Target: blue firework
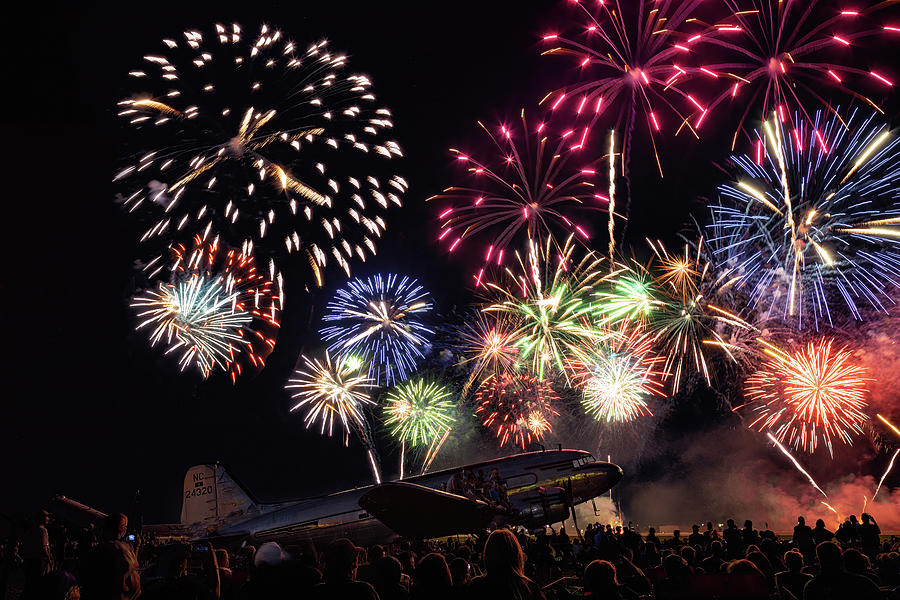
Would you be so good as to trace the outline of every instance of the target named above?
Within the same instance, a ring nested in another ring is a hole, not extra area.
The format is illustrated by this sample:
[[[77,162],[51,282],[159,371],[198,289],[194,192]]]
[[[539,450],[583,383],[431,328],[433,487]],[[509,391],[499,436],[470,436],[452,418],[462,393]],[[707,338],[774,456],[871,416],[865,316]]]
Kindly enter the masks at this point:
[[[754,153],[732,156],[734,180],[719,187],[719,204],[712,206],[709,242],[716,264],[738,273],[751,305],[767,318],[776,318],[797,327],[831,325],[837,308],[844,305],[854,319],[862,319],[867,312],[882,310],[890,303],[888,293],[900,284],[900,162],[897,152],[899,140],[875,115],[865,116],[854,110],[847,119],[817,113],[810,123],[798,119],[796,129],[772,115],[757,134],[758,139]]]
[[[378,384],[391,385],[406,379],[423,357],[433,331],[420,320],[434,308],[430,296],[415,278],[393,274],[354,279],[337,291],[335,298],[328,304],[322,321],[329,324],[319,330],[331,353],[344,357],[354,357],[369,363],[369,376]]]

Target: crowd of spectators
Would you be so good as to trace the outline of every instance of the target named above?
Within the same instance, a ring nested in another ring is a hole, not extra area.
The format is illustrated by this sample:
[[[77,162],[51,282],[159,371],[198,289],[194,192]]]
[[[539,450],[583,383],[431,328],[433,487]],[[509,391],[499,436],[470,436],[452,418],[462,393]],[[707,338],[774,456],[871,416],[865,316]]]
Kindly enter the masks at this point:
[[[872,516],[850,517],[832,532],[820,518],[812,528],[800,516],[791,536],[778,537],[767,526],[760,532],[747,520],[741,529],[730,519],[722,529],[709,522],[703,527],[695,525],[686,537],[678,529],[663,537],[652,528],[643,536],[633,527],[592,524],[571,537],[564,529],[547,528],[534,533],[504,527],[481,535],[414,543],[400,540],[386,546],[360,547],[345,537],[318,548],[309,541],[294,545],[269,542],[256,546],[216,547],[204,542],[178,543],[129,533],[127,520],[121,513],[108,517],[101,528],[78,531],[50,527],[49,515],[42,512],[17,540],[0,545],[0,600],[22,597],[26,600],[263,600],[276,599],[449,600],[515,600],[587,598],[608,599],[686,599],[690,598],[814,600],[834,599],[900,599],[900,538],[883,536]],[[7,581],[24,581],[23,588],[7,585]]]
[[[485,477],[483,470],[478,470],[477,475],[470,469],[462,469],[453,473],[445,484],[441,485],[441,490],[467,497],[473,500],[483,501],[492,506],[510,508],[507,491],[507,485],[497,468],[493,468],[489,477]]]

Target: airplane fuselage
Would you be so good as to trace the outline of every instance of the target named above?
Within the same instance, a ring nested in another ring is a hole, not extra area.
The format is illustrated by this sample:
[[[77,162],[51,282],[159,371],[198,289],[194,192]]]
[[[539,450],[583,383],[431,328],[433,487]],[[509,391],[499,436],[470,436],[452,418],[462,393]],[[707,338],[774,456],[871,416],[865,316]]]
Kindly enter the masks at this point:
[[[567,514],[560,511],[559,507],[548,509],[546,489],[563,490],[569,506],[579,504],[601,495],[621,479],[623,473],[619,467],[610,463],[595,462],[590,453],[580,450],[558,450],[526,453],[408,478],[402,481],[433,489],[440,489],[454,474],[464,469],[487,476],[496,468],[506,483],[509,503],[515,509],[507,522],[534,528],[563,520]],[[322,541],[350,536],[356,543],[367,545],[389,541],[396,536],[390,529],[365,511],[359,504],[360,498],[376,486],[367,486],[324,496],[277,504],[260,504],[236,519],[225,518],[216,526],[207,528],[207,537],[243,537],[256,542],[275,540],[286,542],[307,539]]]

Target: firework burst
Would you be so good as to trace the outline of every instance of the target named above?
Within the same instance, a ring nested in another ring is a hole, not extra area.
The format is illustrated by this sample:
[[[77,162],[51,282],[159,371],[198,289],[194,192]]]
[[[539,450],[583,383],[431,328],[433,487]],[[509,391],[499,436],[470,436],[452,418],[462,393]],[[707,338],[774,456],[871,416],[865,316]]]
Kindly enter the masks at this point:
[[[323,40],[302,51],[280,31],[263,25],[257,35],[249,35],[238,25],[217,25],[212,32],[185,31],[181,39],[164,39],[162,51],[144,56],[142,64],[128,73],[139,91],[119,103],[119,115],[134,129],[132,161],[114,177],[122,187],[126,210],[144,215],[148,226],[141,240],[164,239],[183,231],[199,232],[213,229],[234,243],[275,238],[277,244],[264,246],[268,254],[285,245],[288,252],[304,251],[319,285],[328,259],[336,262],[349,274],[349,261],[376,253],[375,241],[385,230],[384,214],[389,205],[400,205],[407,183],[396,174],[380,180],[371,174],[378,166],[372,159],[402,156],[398,144],[386,138],[393,126],[389,109],[377,108],[368,77],[345,74],[346,56],[330,52]]]
[[[511,443],[525,449],[529,443],[543,439],[544,435],[552,431],[551,420],[559,414],[552,404],[559,398],[548,384],[531,375],[517,374],[513,375],[490,376],[480,385],[475,398],[475,414],[480,417],[483,425],[493,431],[501,446]]]
[[[508,288],[492,282],[486,286],[496,294],[496,301],[484,308],[485,312],[514,319],[518,326],[514,333],[521,361],[528,363],[540,380],[544,379],[549,369],[556,369],[566,377],[565,358],[582,350],[581,342],[594,336],[592,296],[594,292],[594,285],[603,278],[599,268],[603,259],[592,252],[585,252],[581,259],[576,260],[571,235],[560,249],[550,240],[542,246],[530,240],[526,257],[516,253],[518,271],[505,270]]]
[[[863,38],[893,30],[873,22],[870,15],[890,3],[882,2],[860,11],[838,9],[833,3],[774,0],[720,0],[730,15],[716,24],[713,33],[690,40],[684,51],[695,55],[702,61],[692,72],[726,85],[710,104],[710,110],[727,101],[737,100],[745,106],[734,134],[732,148],[751,109],[760,110],[755,114],[768,115],[775,110],[788,129],[796,128],[803,124],[810,128],[816,120],[805,110],[809,105],[831,106],[826,98],[839,94],[866,102],[880,111],[876,103],[857,89],[887,92],[894,84],[881,72],[850,64],[853,46]],[[810,142],[826,147],[824,139],[819,137]]]
[[[370,377],[378,384],[390,385],[406,379],[422,358],[433,331],[420,320],[433,309],[430,296],[415,278],[390,274],[354,279],[338,290],[334,299],[327,305],[323,322],[332,324],[320,329],[320,334],[333,354],[344,357],[357,356],[368,362]]]
[[[170,282],[160,282],[157,288],[135,298],[132,304],[141,320],[136,329],[151,328],[150,339],[153,346],[162,341],[169,346],[166,353],[179,351],[181,370],[194,363],[206,379],[215,368],[228,372],[233,381],[247,369],[259,370],[274,347],[283,297],[276,291],[274,282],[258,271],[253,257],[232,249],[224,249],[217,241],[207,243],[196,237],[191,251],[179,243],[174,246]]]
[[[582,136],[587,138],[592,127],[605,117],[626,133],[622,157],[626,175],[633,134],[639,117],[649,135],[660,174],[662,169],[657,150],[657,137],[666,126],[664,112],[675,116],[673,130],[686,126],[692,130],[698,128],[706,115],[707,108],[694,97],[681,89],[682,82],[692,74],[677,62],[689,42],[703,35],[709,29],[690,17],[702,2],[696,0],[651,2],[646,0],[626,3],[615,2],[599,2],[593,10],[581,2],[573,3],[584,21],[579,38],[550,33],[544,36],[544,42],[555,45],[543,54],[572,56],[579,66],[579,81],[569,87],[547,94],[542,102],[556,111],[572,110]],[[693,28],[690,32],[684,30],[689,25]]]
[[[443,203],[439,217],[441,224],[440,240],[447,243],[451,252],[470,238],[484,237],[484,267],[475,275],[476,287],[480,285],[488,263],[502,264],[505,250],[513,243],[520,244],[528,240],[546,241],[556,236],[574,234],[585,241],[589,235],[580,220],[581,213],[607,209],[608,199],[598,193],[592,181],[595,171],[593,164],[571,166],[570,146],[579,144],[571,130],[552,137],[544,125],[528,126],[523,109],[521,114],[522,130],[505,125],[501,126],[497,135],[479,121],[499,153],[495,160],[482,160],[452,148],[458,162],[465,164],[476,181],[470,186],[448,188],[438,195],[428,198]]]
[[[709,351],[714,350],[722,352],[729,361],[736,362],[746,350],[746,335],[754,329],[748,322],[725,307],[731,305],[729,292],[741,278],[729,269],[716,270],[709,260],[703,237],[695,244],[685,244],[683,253],[671,253],[659,242],[649,242],[657,262],[652,267],[654,271],[654,286],[661,295],[659,308],[652,313],[649,323],[655,346],[666,357],[663,371],[673,376],[673,391],[677,392],[688,371],[702,374],[707,384],[711,384]]]
[[[358,370],[358,365],[351,361],[339,359],[333,362],[327,351],[324,360],[302,356],[303,367],[298,369],[285,387],[297,403],[289,410],[294,411],[301,409],[305,410],[304,421],[307,429],[317,421],[320,423],[320,433],[332,435],[335,423],[341,427],[346,435],[355,431],[368,445],[370,438],[368,421],[365,412],[365,406],[374,406],[374,402],[370,399],[369,391],[373,386],[372,381]]]
[[[655,355],[652,350],[653,340],[638,328],[627,329],[624,325],[618,330],[593,342],[580,357],[570,361],[569,368],[574,374],[573,378],[577,387],[582,390],[582,405],[588,415],[601,422],[629,422],[640,416],[652,414],[647,403],[652,396],[664,397],[664,382],[665,374],[661,369],[666,360]]]
[[[403,382],[388,394],[383,407],[385,426],[389,427],[393,437],[404,444],[413,447],[430,445],[450,428],[454,422],[455,404],[451,399],[452,395],[449,389],[434,382],[426,383],[422,378]]]
[[[862,426],[869,418],[865,415],[868,378],[864,370],[853,364],[851,355],[846,348],[835,349],[833,340],[823,338],[809,343],[799,350],[788,352],[762,340],[763,351],[767,358],[757,372],[748,377],[745,383],[746,404],[736,410],[746,411],[752,419],[749,428],[772,433],[779,441],[790,443],[793,447],[814,453],[821,442],[833,453],[832,441],[836,438],[846,444],[852,444],[853,437],[862,433]]]
[[[510,374],[516,367],[520,352],[517,344],[516,325],[508,319],[502,318],[498,319],[479,311],[466,321],[459,333],[461,347],[464,358],[460,364],[467,364],[471,370],[470,376],[464,385],[461,397],[465,396],[473,383],[482,381],[486,376]]]
[[[845,122],[817,113],[810,127],[803,122],[792,132],[772,118],[758,134],[761,145],[765,141],[770,152],[731,157],[736,169],[736,181],[720,186],[720,204],[711,207],[710,244],[717,264],[727,264],[743,273],[741,286],[748,286],[751,304],[768,317],[780,318],[802,328],[810,321],[817,329],[822,322],[832,324],[833,304],[844,304],[854,318],[861,319],[866,308],[884,311],[891,302],[888,293],[900,278],[900,163],[897,152],[898,139],[873,117],[859,118],[855,110]]]

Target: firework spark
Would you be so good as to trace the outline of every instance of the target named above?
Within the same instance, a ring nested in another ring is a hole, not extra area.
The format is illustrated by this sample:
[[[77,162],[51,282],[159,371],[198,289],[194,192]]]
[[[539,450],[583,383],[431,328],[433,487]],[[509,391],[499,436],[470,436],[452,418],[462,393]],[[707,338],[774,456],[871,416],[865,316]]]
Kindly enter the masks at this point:
[[[513,375],[490,376],[480,385],[475,398],[475,414],[481,418],[482,424],[492,430],[502,446],[510,442],[524,449],[531,443],[543,439],[544,435],[552,431],[550,420],[559,415],[553,404],[559,398],[548,384],[531,375],[519,374]]]
[[[571,132],[551,136],[543,124],[534,128],[527,123],[523,110],[521,114],[522,130],[502,125],[497,136],[479,122],[500,153],[496,160],[482,160],[452,148],[458,162],[465,164],[476,181],[469,187],[449,187],[438,195],[428,198],[443,203],[439,217],[441,224],[440,239],[448,244],[451,252],[468,239],[482,235],[488,240],[484,245],[484,267],[475,275],[476,287],[481,284],[485,269],[491,263],[502,264],[504,252],[512,244],[521,244],[528,240],[536,240],[540,243],[560,235],[574,234],[580,239],[587,240],[586,221],[579,221],[581,213],[607,209],[608,200],[596,192],[592,178],[596,173],[593,164],[572,165],[568,146],[579,143]]]
[[[770,317],[777,317],[801,327],[810,320],[817,329],[822,322],[833,324],[832,305],[842,302],[854,318],[861,319],[866,308],[883,311],[891,302],[888,293],[900,278],[900,159],[897,152],[898,140],[873,117],[859,118],[855,110],[843,123],[835,117],[826,120],[820,111],[809,128],[801,122],[793,133],[773,119],[758,134],[761,145],[765,140],[770,151],[758,164],[754,156],[740,155],[731,158],[737,169],[736,181],[720,187],[720,204],[711,207],[713,219],[710,241],[716,264],[731,264],[744,275],[739,285],[748,287],[752,306]],[[827,148],[817,143],[821,137]]]
[[[761,431],[772,432],[779,441],[788,441],[793,447],[813,453],[822,442],[833,453],[832,439],[837,438],[847,445],[852,444],[854,434],[862,434],[862,424],[869,419],[865,414],[868,379],[864,370],[851,362],[852,356],[845,348],[835,349],[833,340],[822,338],[794,352],[786,352],[763,340],[759,340],[768,359],[745,382],[746,404],[738,408],[747,410],[754,418],[749,427]]]
[[[247,368],[259,370],[274,347],[282,298],[276,291],[274,283],[258,271],[253,257],[232,249],[225,250],[217,241],[207,243],[196,237],[191,251],[179,243],[173,247],[172,279],[135,298],[131,305],[138,310],[138,330],[151,326],[150,340],[153,347],[162,340],[169,346],[166,352],[181,351],[180,363],[182,370],[190,364],[195,364],[206,379],[216,367],[228,372],[233,382]]]
[[[580,342],[595,335],[592,320],[593,307],[590,301],[594,291],[594,286],[602,277],[599,267],[603,259],[592,252],[586,252],[579,261],[574,258],[574,247],[571,236],[559,249],[548,240],[542,247],[530,240],[526,257],[516,253],[519,269],[515,272],[505,269],[508,288],[492,282],[486,286],[497,295],[496,301],[483,309],[485,312],[513,318],[519,325],[515,333],[521,361],[527,361],[538,378],[543,380],[549,368],[555,368],[565,375],[565,358],[582,349]]]
[[[386,159],[401,156],[399,145],[385,137],[393,127],[390,110],[376,107],[368,77],[344,74],[347,56],[330,52],[324,40],[301,50],[279,30],[263,25],[256,36],[248,35],[236,24],[229,26],[216,25],[214,32],[185,31],[182,39],[164,39],[162,52],[145,55],[141,66],[128,72],[141,91],[119,102],[119,115],[134,129],[133,160],[114,177],[122,185],[125,209],[146,215],[149,225],[142,240],[163,239],[182,231],[216,231],[233,243],[275,236],[278,245],[264,249],[271,254],[284,243],[288,252],[305,251],[319,286],[326,261],[333,260],[349,274],[349,260],[375,255],[375,241],[385,230],[384,214],[390,205],[399,205],[408,184],[397,175],[379,179],[370,174],[380,166],[371,160],[376,156]]]
[[[331,352],[341,357],[360,356],[369,363],[369,376],[378,384],[390,385],[405,379],[413,372],[419,360],[424,357],[425,348],[433,332],[419,319],[431,312],[433,306],[428,292],[412,277],[390,274],[354,279],[338,290],[334,299],[327,305],[323,323],[334,323],[320,329],[320,334]]]
[[[598,421],[619,423],[631,421],[640,416],[652,414],[648,406],[649,399],[653,396],[664,396],[664,373],[661,369],[664,359],[653,354],[651,337],[641,332],[639,328],[633,328],[629,332],[624,326],[617,331],[591,342],[583,354],[571,361],[568,366],[574,373],[575,385],[582,390],[582,405],[586,413]]]

